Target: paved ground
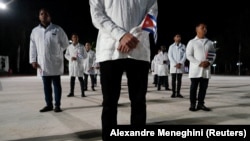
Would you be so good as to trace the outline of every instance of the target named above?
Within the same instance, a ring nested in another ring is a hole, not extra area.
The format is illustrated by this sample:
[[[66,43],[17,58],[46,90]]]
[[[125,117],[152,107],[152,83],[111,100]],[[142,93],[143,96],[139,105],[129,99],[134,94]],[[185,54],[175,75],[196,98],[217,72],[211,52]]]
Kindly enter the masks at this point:
[[[19,141],[80,141],[101,140],[101,126],[100,122],[102,97],[99,82],[97,87],[97,91],[93,91],[89,88],[86,92],[87,97],[84,98],[80,97],[80,91],[79,82],[76,80],[76,88],[75,97],[70,98],[66,97],[69,90],[69,76],[62,76],[62,85],[63,89],[62,104],[62,108],[63,112],[59,113],[49,112],[40,114],[39,110],[45,105],[41,79],[35,76],[20,76],[18,77],[0,77],[0,141],[6,141],[8,140]],[[214,75],[210,81],[206,99],[206,106],[212,108],[211,112],[200,111],[194,112],[189,112],[189,90],[190,80],[184,74],[182,89],[183,99],[177,98],[170,98],[171,91],[157,91],[152,82],[152,76],[149,74],[149,85],[147,97],[147,123],[154,125],[229,125],[250,125],[250,76],[220,76]],[[127,93],[126,78],[123,78],[121,97],[119,101],[118,124],[129,124],[130,110],[130,106]]]

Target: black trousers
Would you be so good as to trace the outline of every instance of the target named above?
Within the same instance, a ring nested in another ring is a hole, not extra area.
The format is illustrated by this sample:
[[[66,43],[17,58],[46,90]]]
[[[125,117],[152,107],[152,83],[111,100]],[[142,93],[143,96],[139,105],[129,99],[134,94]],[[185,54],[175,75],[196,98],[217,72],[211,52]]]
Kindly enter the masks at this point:
[[[70,93],[74,94],[75,82],[75,78],[77,77],[71,76],[70,81]],[[78,77],[78,79],[80,83],[81,93],[84,94],[84,82],[83,77]]]
[[[88,75],[90,76],[91,82],[91,88],[94,88],[95,80],[95,74],[86,74],[84,72],[84,87],[86,91],[88,87]]]
[[[60,107],[61,103],[61,97],[62,93],[61,80],[60,75],[56,75],[58,76],[42,76],[44,91],[45,95],[45,99],[47,106],[52,107],[53,107],[53,102],[52,89],[52,85],[53,83],[54,91],[55,105],[56,107]]]
[[[209,79],[203,78],[191,78],[190,96],[190,99],[191,105],[195,106],[196,105],[197,95],[197,91],[199,85],[198,98],[198,105],[202,105],[206,102],[204,102],[205,98],[208,85]]]
[[[159,90],[161,90],[161,85],[165,85],[164,86],[166,90],[169,88],[168,77],[169,76],[158,76],[157,79],[158,77],[157,88]]]
[[[182,73],[173,73],[171,74],[172,80],[172,90],[173,94],[176,94],[177,91],[177,95],[181,93],[180,92],[182,81]],[[177,90],[176,87],[176,82],[177,84]]]
[[[118,101],[120,96],[121,86],[121,82],[123,73],[126,72],[128,89],[129,98],[131,102],[131,114],[130,121],[131,125],[139,126],[146,124],[146,96],[148,81],[149,66],[149,62],[144,61],[140,61],[132,59],[118,59],[120,60],[106,61],[100,63],[101,81],[101,85],[103,96],[103,106],[101,120],[102,118],[102,126],[103,140],[109,133],[109,129],[117,125],[117,121]]]

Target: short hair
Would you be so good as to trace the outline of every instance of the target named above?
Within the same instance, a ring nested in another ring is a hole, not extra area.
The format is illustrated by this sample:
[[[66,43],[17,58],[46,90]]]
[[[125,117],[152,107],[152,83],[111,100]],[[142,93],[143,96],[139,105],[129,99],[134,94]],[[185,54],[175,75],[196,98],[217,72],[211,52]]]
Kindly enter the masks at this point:
[[[79,34],[76,32],[74,32],[70,35],[73,36],[74,35],[79,37]]]
[[[198,27],[203,24],[203,25],[207,26],[208,25],[204,22],[200,22],[198,23],[197,23],[195,27]]]
[[[39,13],[42,11],[46,11],[50,16],[50,12],[47,8],[43,7],[44,8],[40,8]]]

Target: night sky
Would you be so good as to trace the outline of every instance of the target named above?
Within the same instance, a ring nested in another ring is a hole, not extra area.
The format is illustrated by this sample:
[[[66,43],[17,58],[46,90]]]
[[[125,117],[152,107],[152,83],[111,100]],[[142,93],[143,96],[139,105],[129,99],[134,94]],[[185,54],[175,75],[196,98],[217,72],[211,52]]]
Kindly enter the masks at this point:
[[[212,40],[218,42],[217,47],[219,48],[216,61],[218,67],[217,69],[218,73],[227,74],[237,74],[237,68],[236,64],[239,59],[239,44],[241,43],[242,49],[241,47],[240,59],[243,63],[242,69],[250,69],[250,39],[250,8],[245,4],[235,2],[219,4],[214,2],[207,1],[207,2],[200,1],[191,3],[178,1],[171,1],[159,0],[158,3],[159,10],[158,21],[158,39],[157,44],[152,44],[152,55],[156,52],[160,45],[164,45],[169,46],[173,41],[173,37],[175,33],[180,33],[182,36],[182,41],[185,45],[191,39],[195,37],[195,25],[200,22],[205,22],[208,27],[208,32],[207,37]],[[65,31],[69,38],[72,32],[77,32],[80,36],[80,42],[84,44],[86,41],[95,42],[97,35],[97,30],[93,27],[90,16],[88,0],[15,0],[8,6],[8,10],[0,10],[0,55],[9,55],[11,66],[15,71],[17,51],[17,47],[21,46],[21,62],[23,68],[20,73],[30,73],[28,61],[29,38],[32,28],[38,25],[38,12],[40,8],[45,7],[50,10],[52,17],[52,22],[61,26]],[[1,1],[9,1],[7,0],[0,0]]]

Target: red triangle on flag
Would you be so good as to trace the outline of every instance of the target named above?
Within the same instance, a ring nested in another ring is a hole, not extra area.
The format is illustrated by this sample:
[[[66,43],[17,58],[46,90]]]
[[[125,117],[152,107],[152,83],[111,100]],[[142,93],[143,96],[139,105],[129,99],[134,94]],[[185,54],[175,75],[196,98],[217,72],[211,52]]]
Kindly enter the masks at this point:
[[[145,18],[144,22],[142,26],[142,28],[153,27],[154,27],[154,24],[150,17],[147,15]]]

